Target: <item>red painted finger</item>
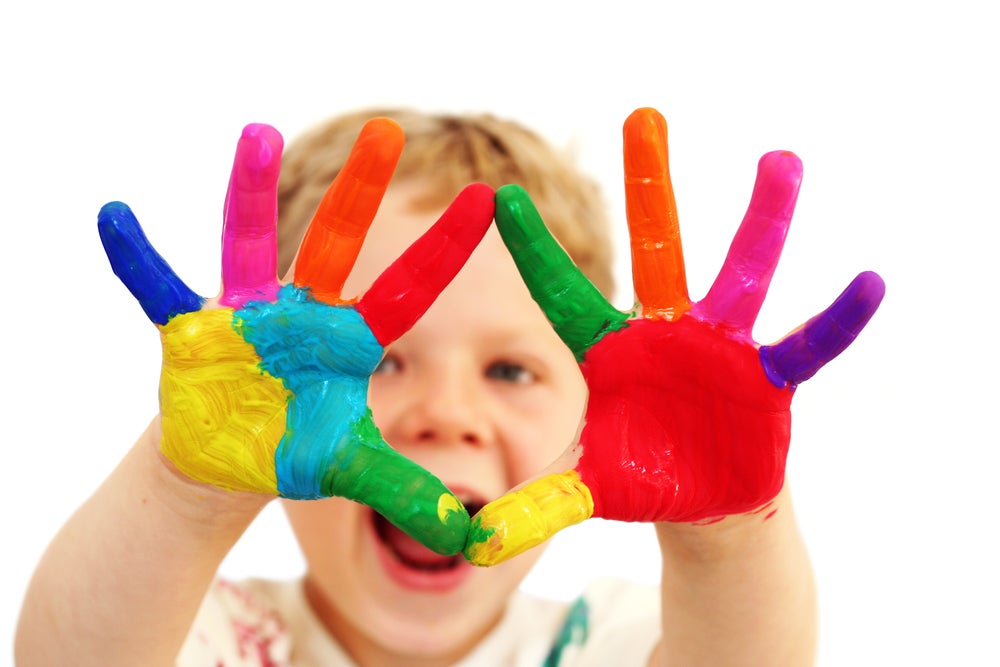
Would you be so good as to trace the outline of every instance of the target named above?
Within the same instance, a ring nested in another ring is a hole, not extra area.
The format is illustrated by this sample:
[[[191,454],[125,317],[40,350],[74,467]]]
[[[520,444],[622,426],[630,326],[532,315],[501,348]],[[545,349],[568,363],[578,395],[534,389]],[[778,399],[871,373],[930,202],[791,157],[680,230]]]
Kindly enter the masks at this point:
[[[409,247],[398,259],[383,272],[359,301],[357,307],[379,342],[384,346],[395,340],[411,327],[455,276],[483,237],[493,218],[494,210],[494,190],[484,184],[471,184],[463,190],[435,224]]]

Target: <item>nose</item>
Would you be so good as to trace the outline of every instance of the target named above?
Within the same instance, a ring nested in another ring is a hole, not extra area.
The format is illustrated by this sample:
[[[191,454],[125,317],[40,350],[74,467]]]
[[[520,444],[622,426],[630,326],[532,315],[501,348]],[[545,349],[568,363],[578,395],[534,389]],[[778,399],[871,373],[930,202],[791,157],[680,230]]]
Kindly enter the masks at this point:
[[[493,430],[490,418],[489,397],[486,389],[477,382],[475,373],[463,368],[453,366],[444,368],[437,367],[418,374],[406,398],[404,407],[397,415],[392,434],[386,434],[390,442],[426,445],[466,445],[480,447],[487,445],[492,437]]]

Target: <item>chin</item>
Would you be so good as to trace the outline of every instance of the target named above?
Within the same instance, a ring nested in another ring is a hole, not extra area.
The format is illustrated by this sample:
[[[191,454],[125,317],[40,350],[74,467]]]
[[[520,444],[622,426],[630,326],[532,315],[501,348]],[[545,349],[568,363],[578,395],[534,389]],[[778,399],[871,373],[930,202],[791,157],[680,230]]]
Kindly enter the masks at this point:
[[[510,598],[542,552],[538,549],[496,566],[488,568],[473,566],[460,555],[449,557],[434,554],[394,528],[372,511],[370,521],[375,574],[380,580],[377,590],[384,623],[365,624],[367,628],[391,638],[386,648],[397,654],[401,665],[403,656],[441,660],[443,664],[459,659],[474,647],[501,619]],[[473,513],[477,505],[466,500],[467,504]]]
[[[318,524],[339,525],[345,530],[326,533],[321,543],[310,544],[306,582],[307,597],[317,617],[359,664],[451,664],[469,652],[501,619],[509,600],[542,551],[539,547],[494,567],[484,568],[471,565],[460,555],[447,557],[431,552],[400,532],[370,509],[347,501],[343,504],[351,513],[317,514],[311,526],[300,525],[297,534],[317,535]],[[474,498],[462,500],[475,511]]]

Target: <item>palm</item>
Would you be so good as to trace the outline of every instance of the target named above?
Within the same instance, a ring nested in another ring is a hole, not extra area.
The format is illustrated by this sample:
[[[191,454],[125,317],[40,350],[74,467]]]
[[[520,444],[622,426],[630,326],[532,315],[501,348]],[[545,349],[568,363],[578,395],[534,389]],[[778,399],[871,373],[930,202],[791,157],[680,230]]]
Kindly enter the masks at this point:
[[[280,134],[266,126],[248,126],[238,148],[227,199],[223,243],[223,290],[216,304],[198,296],[179,279],[148,242],[128,207],[113,202],[102,209],[98,226],[113,268],[161,331],[163,358],[160,392],[163,431],[161,449],[180,471],[195,480],[228,489],[307,499],[340,495],[368,504],[433,549],[448,554],[461,549],[469,521],[463,507],[437,478],[388,447],[373,424],[366,402],[369,377],[389,343],[411,326],[460,268],[492,220],[492,191],[484,186],[469,186],[432,229],[387,270],[354,305],[339,296],[402,148],[402,134],[394,123],[379,120],[365,127],[350,158],[324,199],[299,250],[293,284],[280,285],[275,275],[276,184],[281,148]]]
[[[700,302],[689,300],[675,203],[667,163],[666,124],[654,109],[639,109],[625,123],[625,182],[637,312],[619,312],[584,278],[545,229],[527,194],[513,185],[497,191],[497,224],[531,292],[581,366],[590,394],[580,441],[555,465],[570,464],[571,469],[544,476],[488,505],[475,517],[466,556],[482,565],[500,562],[546,539],[562,528],[592,516],[629,521],[702,521],[761,508],[777,494],[782,485],[790,435],[790,404],[795,387],[846,348],[876,310],[885,288],[876,273],[861,273],[828,309],[774,345],[759,346],[751,335],[785,239],[801,180],[801,163],[791,152],[772,152],[762,158],[749,208],[715,283]],[[519,528],[516,517],[536,514],[532,531]]]
[[[581,366],[591,392],[581,441],[582,453],[577,469],[594,496],[595,516],[634,521],[696,520],[751,510],[765,503],[780,489],[789,441],[791,391],[773,386],[761,371],[756,347],[724,335],[718,328],[688,316],[676,322],[636,320],[623,330],[610,333],[589,351]]]
[[[367,386],[370,374],[381,358],[382,348],[361,316],[350,306],[333,306],[316,301],[304,291],[288,285],[280,290],[275,301],[251,301],[240,309],[225,308],[202,310],[176,316],[161,327],[164,353],[160,388],[164,451],[186,475],[223,488],[277,494],[292,498],[316,498],[348,494],[343,482],[337,494],[331,485],[346,456],[371,458],[369,451],[381,444],[376,432],[365,427]]]

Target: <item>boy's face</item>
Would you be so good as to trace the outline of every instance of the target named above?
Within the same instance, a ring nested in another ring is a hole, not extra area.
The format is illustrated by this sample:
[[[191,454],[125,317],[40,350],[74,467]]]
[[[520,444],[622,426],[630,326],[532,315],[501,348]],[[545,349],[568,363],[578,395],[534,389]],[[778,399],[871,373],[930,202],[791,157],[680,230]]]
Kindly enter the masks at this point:
[[[411,330],[390,346],[371,383],[370,404],[383,437],[397,450],[433,472],[475,512],[481,505],[540,472],[574,440],[586,400],[586,388],[576,362],[530,296],[495,228],[491,228],[462,271]],[[474,568],[460,557],[444,558],[428,551],[398,531],[365,506],[338,498],[320,501],[283,503],[308,564],[307,595],[320,618],[358,661],[395,655],[391,663],[400,664],[404,655],[453,659],[468,650],[499,620],[507,600],[540,555],[540,548],[492,568]],[[411,180],[393,185],[387,193],[343,295],[360,295],[381,271],[438,218],[442,210],[425,211],[410,202],[431,191],[423,181]]]

